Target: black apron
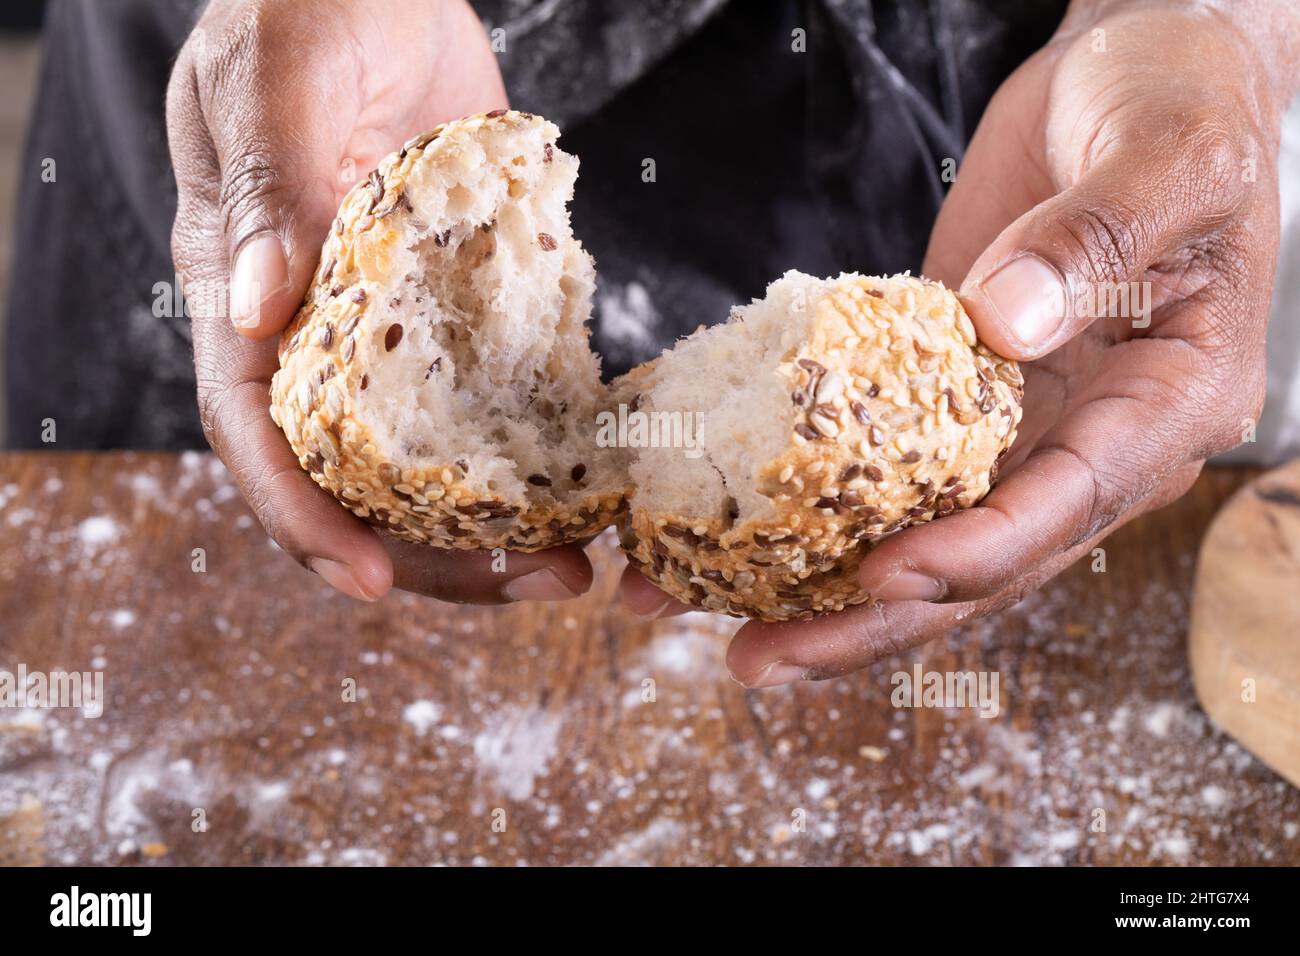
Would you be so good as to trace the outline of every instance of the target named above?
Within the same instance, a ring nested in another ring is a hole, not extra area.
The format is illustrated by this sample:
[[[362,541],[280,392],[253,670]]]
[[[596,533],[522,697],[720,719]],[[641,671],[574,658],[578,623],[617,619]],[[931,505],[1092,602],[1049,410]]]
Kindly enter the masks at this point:
[[[573,212],[574,231],[596,258],[599,277],[592,336],[609,378],[652,356],[701,324],[716,323],[791,267],[816,275],[917,271],[944,192],[943,161],[958,161],[983,109],[1003,78],[1047,40],[1064,14],[1065,0],[500,0],[473,4],[487,28],[506,40],[499,56],[512,106],[543,114],[561,126],[563,147],[582,159]],[[41,448],[42,420],[56,420],[59,448],[203,448],[197,415],[188,323],[174,301],[169,241],[176,194],[167,154],[163,104],[170,65],[202,4],[140,0],[55,0],[47,14],[40,86],[20,177],[17,249],[6,319],[8,444]],[[54,159],[55,183],[43,182],[46,159]]]

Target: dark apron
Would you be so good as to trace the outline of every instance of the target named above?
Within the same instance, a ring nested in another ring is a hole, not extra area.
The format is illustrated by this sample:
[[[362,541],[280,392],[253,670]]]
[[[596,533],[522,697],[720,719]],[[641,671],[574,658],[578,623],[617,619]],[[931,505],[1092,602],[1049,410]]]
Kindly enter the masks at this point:
[[[625,0],[509,0],[473,4],[489,29],[502,28],[506,47],[499,55],[512,105],[545,115],[561,125],[564,147],[583,161],[573,210],[574,230],[596,259],[600,277],[592,334],[608,378],[653,355],[699,325],[722,321],[733,304],[761,295],[767,283],[792,268],[818,275],[917,271],[946,185],[939,176],[945,159],[957,160],[999,82],[1051,36],[1067,0]],[[196,18],[200,3],[139,0],[57,0],[48,11],[40,88],[21,175],[17,249],[7,315],[8,444],[40,448],[43,418],[57,421],[58,448],[201,448],[187,320],[175,306],[168,238],[176,204],[162,113],[170,62]],[[43,159],[55,159],[56,183],[42,182]]]

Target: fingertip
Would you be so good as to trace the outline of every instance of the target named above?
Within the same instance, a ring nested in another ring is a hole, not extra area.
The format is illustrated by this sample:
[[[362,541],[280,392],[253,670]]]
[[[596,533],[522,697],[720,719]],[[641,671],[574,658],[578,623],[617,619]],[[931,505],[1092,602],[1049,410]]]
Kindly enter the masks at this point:
[[[797,663],[783,658],[781,636],[786,624],[750,620],[734,634],[726,652],[725,665],[732,680],[749,690],[777,686],[803,679],[806,669]]]
[[[1017,254],[983,274],[973,273],[962,286],[959,296],[982,342],[1001,355],[1018,360],[1032,360],[1049,350],[1066,321],[1068,300],[1065,280],[1056,268],[1037,255],[1025,252]]]
[[[566,545],[543,553],[551,560],[547,567],[575,597],[588,593],[594,582],[594,570],[584,550],[579,545]]]
[[[650,620],[666,617],[676,616],[695,609],[673,598],[644,577],[638,569],[628,564],[622,573],[620,581],[620,596],[625,606],[637,616]]]
[[[863,561],[858,570],[858,582],[861,588],[877,601],[940,601],[947,592],[946,583],[937,575],[920,569],[909,559],[887,553],[883,554],[872,552]]]
[[[380,545],[371,554],[361,557],[352,564],[353,570],[359,585],[372,601],[384,596],[392,589],[394,577],[392,561]]]

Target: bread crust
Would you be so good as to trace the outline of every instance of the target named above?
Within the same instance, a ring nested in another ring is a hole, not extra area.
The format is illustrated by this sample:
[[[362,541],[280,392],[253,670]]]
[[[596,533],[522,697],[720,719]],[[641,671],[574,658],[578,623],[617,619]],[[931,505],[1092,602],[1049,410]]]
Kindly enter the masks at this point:
[[[464,145],[490,126],[508,132],[541,125],[551,145],[559,132],[550,122],[528,113],[500,110],[456,120],[410,140],[346,194],[322,251],[320,264],[302,306],[282,336],[279,348],[280,368],[271,381],[271,416],[286,435],[303,469],[358,517],[401,538],[446,548],[532,551],[589,538],[611,524],[624,505],[625,490],[595,492],[571,502],[541,504],[510,500],[479,484],[455,460],[405,468],[384,455],[369,428],[353,414],[358,393],[366,386],[367,342],[374,337],[367,305],[385,294],[389,263],[403,236],[403,226],[414,213],[405,186],[418,164],[453,164]]]
[[[1023,379],[1016,362],[1001,358],[977,342],[974,329],[956,296],[940,284],[908,276],[886,278],[842,276],[816,301],[809,339],[780,366],[796,411],[786,451],[759,468],[759,491],[773,502],[770,512],[737,522],[728,514],[709,518],[648,511],[632,497],[630,510],[619,519],[620,541],[630,561],[651,581],[680,601],[712,611],[767,620],[802,619],[871,600],[857,584],[856,571],[870,545],[899,530],[976,504],[995,482],[999,457],[1013,443],[1021,414]],[[618,384],[624,394],[653,386],[654,371],[640,368]]]

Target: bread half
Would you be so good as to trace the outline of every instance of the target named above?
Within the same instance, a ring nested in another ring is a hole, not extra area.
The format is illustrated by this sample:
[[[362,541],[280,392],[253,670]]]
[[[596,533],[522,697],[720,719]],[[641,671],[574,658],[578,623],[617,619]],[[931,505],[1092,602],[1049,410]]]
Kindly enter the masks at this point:
[[[987,493],[1021,416],[1022,377],[1017,366],[982,347],[958,299],[940,284],[908,276],[878,279],[853,274],[823,281],[792,271],[769,287],[766,298],[734,311],[729,321],[686,338],[652,364],[617,383],[619,401],[662,424],[688,415],[694,424],[693,444],[669,442],[636,449],[630,472],[635,490],[629,512],[620,519],[620,539],[630,560],[646,577],[679,600],[711,610],[772,620],[807,617],[869,600],[856,582],[856,570],[870,544],[901,529],[974,504]],[[663,435],[665,426],[650,424],[649,433]]]
[[[529,113],[498,111],[453,122],[412,140],[388,158],[344,199],[305,302],[282,338],[279,369],[272,382],[272,414],[312,477],[360,517],[406,539],[452,548],[507,548],[530,551],[590,537],[610,523],[626,498],[626,468],[617,449],[600,449],[595,440],[597,409],[605,393],[586,329],[595,277],[591,258],[572,235],[565,203],[571,196],[579,162],[556,147],[557,127]]]

